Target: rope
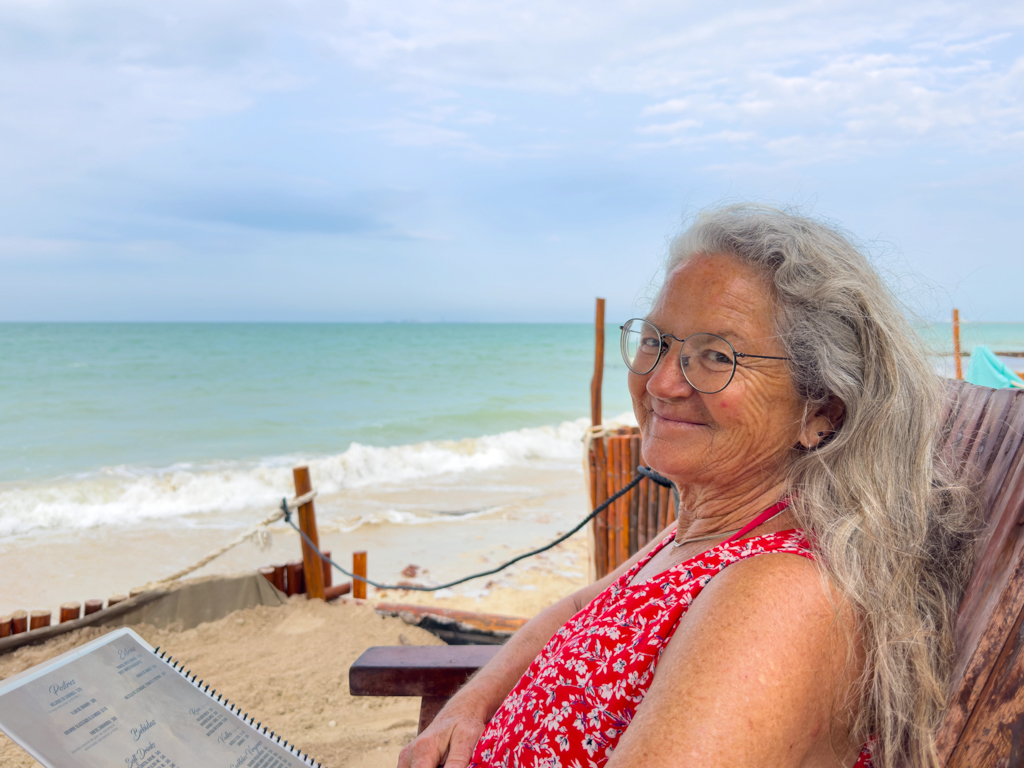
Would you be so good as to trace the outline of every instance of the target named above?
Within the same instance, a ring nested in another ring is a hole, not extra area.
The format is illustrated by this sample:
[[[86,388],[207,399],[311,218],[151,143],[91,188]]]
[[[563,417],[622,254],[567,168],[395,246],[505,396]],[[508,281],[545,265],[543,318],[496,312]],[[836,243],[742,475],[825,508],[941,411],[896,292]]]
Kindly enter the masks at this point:
[[[615,501],[630,491],[645,477],[662,486],[671,487],[672,483],[661,475],[645,466],[637,466],[637,474],[630,482],[599,505],[571,530],[544,546],[519,555],[501,565],[489,570],[471,575],[443,584],[432,586],[392,585],[381,584],[368,578],[351,573],[323,554],[306,533],[292,522],[287,499],[282,499],[281,512],[277,518],[284,517],[285,522],[298,532],[304,540],[317,554],[322,560],[353,580],[362,581],[381,590],[402,590],[430,592],[452,587],[474,579],[495,574],[524,559],[539,554],[552,548],[569,538],[581,529],[597,515]]]
[[[156,586],[179,580],[183,577],[199,569],[236,546],[252,538],[257,538],[261,544],[265,542],[268,534],[267,527],[273,523],[290,514],[289,510],[296,510],[316,497],[318,491],[314,490],[290,500],[282,500],[282,507],[228,543],[207,555],[195,563],[157,582],[151,582],[149,586]]]

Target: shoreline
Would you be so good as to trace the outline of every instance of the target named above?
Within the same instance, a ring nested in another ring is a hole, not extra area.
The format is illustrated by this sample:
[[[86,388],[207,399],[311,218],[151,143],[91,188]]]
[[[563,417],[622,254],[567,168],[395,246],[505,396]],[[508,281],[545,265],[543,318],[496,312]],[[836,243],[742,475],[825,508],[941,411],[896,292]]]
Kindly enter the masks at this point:
[[[346,519],[330,515],[332,499],[328,496],[325,511],[317,510],[321,547],[340,565],[349,568],[353,551],[368,551],[368,575],[378,582],[395,584],[410,578],[402,573],[411,565],[418,567],[413,583],[440,584],[490,567],[555,538],[586,516],[588,503],[581,469],[524,467],[510,467],[481,473],[465,473],[415,487],[354,490],[344,494],[348,510],[400,506],[411,499],[436,509],[484,508],[471,515],[454,515],[419,524],[369,523],[345,532]],[[154,525],[92,528],[81,531],[49,531],[22,535],[0,543],[0,555],[10,576],[0,597],[0,616],[16,610],[51,609],[55,624],[60,603],[108,598],[158,580],[189,565],[235,537],[267,513],[263,512],[241,522],[238,515],[208,517],[202,521],[163,520]],[[585,529],[555,550],[512,566],[508,571],[462,585],[440,594],[388,590],[379,599],[395,602],[412,602],[514,615],[531,615],[538,603],[527,596],[544,582],[530,575],[532,571],[549,571],[564,588],[583,581],[587,573]],[[187,577],[244,572],[302,559],[298,535],[281,523],[271,526],[271,540],[267,550],[247,541]],[[337,584],[348,579],[335,570],[332,581]],[[378,592],[371,587],[367,596],[377,600]]]

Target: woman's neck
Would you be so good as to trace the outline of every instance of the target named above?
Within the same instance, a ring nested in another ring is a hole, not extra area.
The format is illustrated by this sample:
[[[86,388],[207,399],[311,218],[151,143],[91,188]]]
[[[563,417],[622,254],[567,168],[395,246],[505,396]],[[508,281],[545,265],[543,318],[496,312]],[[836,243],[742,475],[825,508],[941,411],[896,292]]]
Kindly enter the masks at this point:
[[[677,539],[681,540],[739,529],[755,518],[760,513],[780,500],[785,492],[784,483],[778,482],[771,485],[744,490],[732,489],[718,489],[714,491],[684,485],[679,487],[680,503],[677,512]]]

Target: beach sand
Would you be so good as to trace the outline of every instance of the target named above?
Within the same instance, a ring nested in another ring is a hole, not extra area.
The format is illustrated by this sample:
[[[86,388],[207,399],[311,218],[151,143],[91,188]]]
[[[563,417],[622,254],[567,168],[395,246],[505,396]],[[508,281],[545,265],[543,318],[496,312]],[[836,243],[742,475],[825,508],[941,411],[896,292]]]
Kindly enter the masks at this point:
[[[224,694],[327,766],[394,767],[400,749],[414,737],[420,701],[412,698],[355,698],[348,695],[348,667],[365,649],[377,645],[439,645],[438,637],[396,618],[378,616],[372,607],[376,602],[403,603],[530,617],[588,583],[588,543],[585,529],[554,548],[497,574],[434,593],[369,588],[366,604],[345,598],[327,604],[295,596],[284,607],[255,607],[182,632],[142,625],[132,627],[153,646],[162,646]],[[463,472],[410,484],[353,489],[317,500],[321,543],[343,565],[351,565],[351,551],[368,550],[370,577],[392,583],[402,580],[434,585],[495,566],[528,549],[544,545],[582,520],[589,508],[581,470],[563,463]],[[50,607],[54,612],[61,602],[123,593],[194,562],[269,512],[255,509],[248,512],[151,521],[130,527],[106,526],[73,532],[41,532],[9,539],[0,546],[0,556],[10,577],[0,598],[0,614],[19,608]],[[299,536],[277,524],[268,550],[247,542],[194,573],[194,577],[251,571],[257,567],[300,559]],[[104,629],[87,628],[0,656],[0,680],[99,636]],[[359,516],[382,516],[388,510],[435,514],[433,522],[414,524],[377,521],[346,530]],[[0,733],[0,765],[19,768],[38,764]],[[347,580],[335,571],[334,583]]]
[[[294,597],[284,607],[261,606],[235,612],[222,619],[179,632],[143,625],[132,628],[152,645],[161,647],[263,723],[330,768],[394,768],[400,749],[415,736],[420,700],[413,698],[353,697],[348,694],[348,667],[366,648],[375,645],[442,645],[435,636],[396,618],[381,617],[368,605],[358,605],[353,601],[331,604]],[[25,647],[0,657],[0,679],[8,677],[101,635],[106,629],[87,628],[55,638],[42,645]],[[40,764],[0,733],[0,764],[7,768],[31,768]]]
[[[587,583],[587,538],[584,530],[547,552],[524,561],[495,576],[438,593],[370,589],[367,602],[344,598],[328,603],[297,596],[281,607],[260,606],[235,612],[222,619],[181,632],[144,625],[131,627],[152,645],[162,647],[221,692],[330,768],[344,767],[389,768],[396,765],[398,753],[415,735],[420,700],[412,698],[351,697],[348,693],[348,667],[367,648],[377,645],[441,645],[439,638],[400,619],[380,616],[373,609],[375,602],[406,603],[530,617]],[[87,628],[0,656],[0,679],[4,679],[110,630]],[[519,551],[488,536],[489,541],[474,548],[476,533],[464,541],[455,561],[462,571],[487,567]],[[12,768],[28,768],[39,764],[0,733],[0,765]],[[477,530],[517,528],[522,537],[530,535],[520,523],[493,521]],[[432,527],[432,534],[441,535],[444,531]]]

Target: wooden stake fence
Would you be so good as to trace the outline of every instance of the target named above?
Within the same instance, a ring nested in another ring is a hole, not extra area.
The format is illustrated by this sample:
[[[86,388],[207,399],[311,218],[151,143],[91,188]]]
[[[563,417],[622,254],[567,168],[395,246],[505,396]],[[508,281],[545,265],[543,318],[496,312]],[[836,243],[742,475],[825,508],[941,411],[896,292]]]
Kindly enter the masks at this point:
[[[675,519],[672,513],[671,490],[644,479],[627,494],[612,504],[606,512],[598,515],[593,522],[595,569],[598,579],[614,570],[661,533]],[[637,466],[643,463],[639,428],[623,427],[617,430],[594,436],[590,443],[588,462],[591,469],[591,502],[595,507],[627,484],[635,476]]]
[[[674,515],[670,516],[672,491],[649,481],[645,478],[632,490],[594,518],[592,525],[594,570],[598,580],[625,562],[673,521]],[[590,499],[593,508],[623,487],[635,476],[638,465],[643,464],[640,433],[638,428],[621,428],[610,433],[602,429],[602,391],[605,343],[605,299],[597,298],[595,315],[595,364],[591,387],[592,432],[586,459],[590,477]]]

